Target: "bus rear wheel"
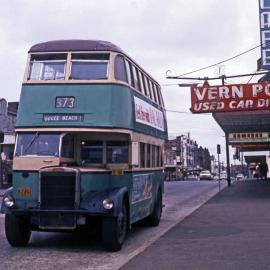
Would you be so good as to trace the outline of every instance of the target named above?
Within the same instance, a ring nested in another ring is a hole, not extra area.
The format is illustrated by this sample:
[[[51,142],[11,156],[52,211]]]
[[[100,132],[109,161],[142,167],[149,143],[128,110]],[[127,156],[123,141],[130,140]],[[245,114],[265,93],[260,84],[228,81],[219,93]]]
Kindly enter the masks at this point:
[[[147,221],[150,226],[158,226],[161,218],[162,210],[162,193],[160,189],[159,188],[158,192],[154,207],[154,208],[151,214],[148,216]]]
[[[119,251],[121,248],[124,242],[126,236],[127,230],[128,221],[127,212],[127,206],[124,202],[120,211],[120,212],[116,218],[105,218],[103,219],[102,228],[102,235],[103,241],[107,249],[111,251]]]
[[[19,217],[12,214],[6,214],[5,217],[5,231],[6,237],[10,245],[16,247],[20,247],[25,246],[28,244],[31,234],[30,226],[28,218],[23,216]]]

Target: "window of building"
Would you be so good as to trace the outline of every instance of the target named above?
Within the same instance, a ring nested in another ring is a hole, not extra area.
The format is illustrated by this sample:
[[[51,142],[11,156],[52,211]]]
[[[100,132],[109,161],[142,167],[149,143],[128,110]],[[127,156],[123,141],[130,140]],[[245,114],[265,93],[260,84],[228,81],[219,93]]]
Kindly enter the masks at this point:
[[[106,150],[107,156],[107,163],[128,163],[128,142],[124,141],[108,141],[107,144],[107,152]]]

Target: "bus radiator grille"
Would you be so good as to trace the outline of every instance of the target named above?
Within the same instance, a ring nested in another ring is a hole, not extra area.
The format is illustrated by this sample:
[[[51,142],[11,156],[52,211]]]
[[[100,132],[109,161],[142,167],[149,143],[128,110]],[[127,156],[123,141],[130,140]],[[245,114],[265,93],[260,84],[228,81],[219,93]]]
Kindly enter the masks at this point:
[[[42,173],[40,181],[41,181],[40,186],[40,205],[41,209],[75,209],[75,195],[76,177],[75,173],[55,174],[57,173]]]

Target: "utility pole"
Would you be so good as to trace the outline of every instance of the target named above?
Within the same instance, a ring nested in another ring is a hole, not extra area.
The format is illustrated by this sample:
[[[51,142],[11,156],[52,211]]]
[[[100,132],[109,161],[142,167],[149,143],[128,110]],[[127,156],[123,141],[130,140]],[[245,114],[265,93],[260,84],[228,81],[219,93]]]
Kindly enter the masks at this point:
[[[219,192],[220,190],[220,161],[219,156],[221,152],[221,149],[219,144],[217,144],[217,148],[218,160],[218,173],[219,187]]]
[[[228,186],[231,186],[231,182],[230,169],[230,158],[229,154],[230,156],[229,150],[228,135],[227,131],[225,134],[225,139],[226,151],[226,155],[227,171],[227,180]]]

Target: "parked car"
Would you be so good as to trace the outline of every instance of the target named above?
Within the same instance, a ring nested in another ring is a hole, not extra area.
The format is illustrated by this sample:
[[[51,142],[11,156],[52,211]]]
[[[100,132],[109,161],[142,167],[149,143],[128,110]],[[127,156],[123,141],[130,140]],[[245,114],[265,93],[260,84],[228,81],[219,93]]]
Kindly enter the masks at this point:
[[[227,180],[227,173],[225,172],[221,172],[220,175],[220,179],[223,180]]]
[[[205,170],[203,171],[201,171],[199,175],[200,180],[212,180],[212,176],[210,172],[211,171]]]
[[[241,173],[240,173],[236,175],[236,180],[239,180],[240,181],[245,179],[245,176]]]

